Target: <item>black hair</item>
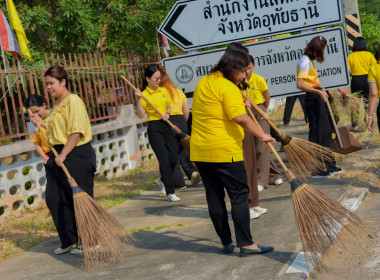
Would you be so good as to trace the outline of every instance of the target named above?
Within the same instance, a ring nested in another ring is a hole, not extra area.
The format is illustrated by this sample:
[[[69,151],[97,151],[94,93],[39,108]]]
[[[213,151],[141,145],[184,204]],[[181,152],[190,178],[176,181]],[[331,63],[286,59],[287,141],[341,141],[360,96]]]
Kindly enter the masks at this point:
[[[353,48],[352,47],[353,52],[358,51],[368,51],[366,40],[362,37],[358,37],[354,39]]]
[[[226,49],[226,52],[229,51],[233,50],[238,51],[242,51],[248,54],[249,54],[249,52],[248,48],[247,48],[241,44],[236,42],[231,42],[233,43],[230,43]]]
[[[47,103],[45,98],[43,96],[36,94],[32,94],[34,95],[30,95],[26,100],[26,107],[29,108],[32,106],[36,106],[39,107],[43,106],[44,102],[45,104]]]
[[[375,58],[377,62],[380,62],[380,45],[379,45],[377,50],[375,54]]]
[[[325,49],[327,45],[327,41],[324,37],[320,36],[316,36],[308,43],[304,51],[305,54],[312,60],[316,60],[321,63],[324,61],[324,49]]]
[[[64,80],[66,81],[65,87],[68,88],[69,79],[68,78],[68,74],[64,67],[59,65],[53,65],[45,72],[44,77],[45,77],[49,76],[58,80],[61,82]]]
[[[247,53],[241,51],[235,50],[229,50],[231,51],[226,51],[218,63],[211,71],[211,73],[213,73],[217,71],[220,71],[224,76],[227,79],[234,83],[235,83],[234,79],[234,75],[237,71],[241,71],[249,65],[249,58]]]
[[[249,54],[249,58],[250,64],[251,62],[254,66],[255,65],[254,58],[250,55]]]
[[[142,82],[142,87],[141,91],[144,91],[148,85],[148,83],[146,79],[147,78],[151,78],[154,74],[155,73],[160,70],[155,66],[148,66],[145,70],[144,74],[144,78]]]

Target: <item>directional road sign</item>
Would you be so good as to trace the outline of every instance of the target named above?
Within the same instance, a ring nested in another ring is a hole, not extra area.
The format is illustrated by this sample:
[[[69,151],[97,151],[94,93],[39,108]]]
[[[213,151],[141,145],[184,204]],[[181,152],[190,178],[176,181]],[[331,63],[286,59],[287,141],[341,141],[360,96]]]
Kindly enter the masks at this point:
[[[159,28],[159,32],[165,35],[172,41],[184,50],[190,50],[214,46],[234,41],[240,41],[300,30],[342,23],[344,18],[342,9],[341,0],[239,0],[235,1],[227,0],[186,0],[182,1],[177,1]]]
[[[320,83],[327,89],[345,87],[350,84],[350,79],[346,56],[344,33],[341,27],[329,28],[324,30],[270,40],[262,41],[255,43],[244,45],[249,49],[249,53],[254,57],[255,65],[254,73],[263,76],[266,80],[272,97],[280,97],[300,94],[302,92],[296,88],[296,69],[297,63],[302,54],[304,49],[309,41],[316,36],[324,36],[327,40],[328,44],[325,54],[325,61],[321,64],[315,61],[316,67],[318,70]],[[208,74],[224,53],[226,49],[219,49],[210,51],[164,59],[163,63],[167,72],[177,87],[184,90],[185,93],[192,93],[200,79]]]

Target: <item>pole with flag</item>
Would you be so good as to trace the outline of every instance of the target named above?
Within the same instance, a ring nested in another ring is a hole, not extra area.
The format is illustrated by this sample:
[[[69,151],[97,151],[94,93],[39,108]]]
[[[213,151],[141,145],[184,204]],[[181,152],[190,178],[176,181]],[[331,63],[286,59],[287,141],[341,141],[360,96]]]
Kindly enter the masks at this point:
[[[26,57],[29,61],[33,61],[32,60],[27,44],[29,43],[26,37],[24,29],[21,21],[18,15],[14,4],[12,0],[6,0],[9,16],[10,24],[12,29],[15,30],[17,38],[19,43],[21,54]]]
[[[1,14],[0,15],[0,42],[2,57],[4,65],[4,69],[6,73],[8,89],[9,89],[10,85],[9,77],[7,73],[7,67],[6,60],[7,58],[5,57],[4,50],[9,52],[15,57],[19,59],[21,58],[21,56],[20,47],[15,35],[11,29],[11,28],[3,12],[0,10]]]

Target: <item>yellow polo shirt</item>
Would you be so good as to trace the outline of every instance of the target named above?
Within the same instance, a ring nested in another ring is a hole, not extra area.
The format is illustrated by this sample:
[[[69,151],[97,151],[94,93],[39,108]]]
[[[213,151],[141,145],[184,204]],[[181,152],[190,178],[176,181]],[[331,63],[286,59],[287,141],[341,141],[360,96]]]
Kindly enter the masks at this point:
[[[371,66],[368,75],[368,82],[371,83],[376,83],[378,90],[378,95],[380,98],[380,63],[378,63],[376,64]]]
[[[249,81],[248,82],[250,89],[250,90],[247,95],[252,99],[255,104],[260,104],[264,103],[265,99],[264,98],[263,93],[268,90],[268,87],[266,82],[264,78],[254,73],[252,73],[252,74]]]
[[[350,71],[352,76],[367,75],[370,67],[375,64],[377,63],[375,58],[372,53],[371,53],[367,51],[357,51],[352,53],[347,57],[348,65]]]
[[[39,142],[41,146],[45,153],[51,152],[50,151],[50,149],[42,133],[37,126],[36,126],[31,122],[29,122],[28,129],[29,133],[29,137],[30,141],[34,143],[38,143]],[[47,124],[50,116],[50,112],[49,115],[45,118],[43,119]],[[46,129],[43,127],[41,127],[41,128],[46,135]]]
[[[49,118],[46,133],[50,142],[53,146],[56,145],[66,145],[68,139],[71,134],[78,133],[82,134],[83,136],[80,140],[77,145],[78,146],[84,145],[92,140],[92,132],[90,123],[86,108],[83,102],[80,97],[74,94],[71,94],[60,103],[54,107]]]
[[[193,97],[192,114],[193,118],[191,139],[190,146],[190,155],[191,161],[210,162],[232,162],[243,161],[242,142],[244,135],[244,131],[242,127],[232,121],[235,117],[246,114],[243,98],[237,86],[225,78],[221,72],[217,72],[210,75],[203,77],[197,85]]]
[[[297,65],[297,78],[302,78],[306,84],[313,88],[318,88],[321,86],[318,79],[318,73],[314,63],[307,55],[302,55]]]
[[[183,115],[183,103],[187,101],[187,100],[186,96],[182,90],[176,88],[176,95],[172,99],[169,94],[171,110],[171,115]]]
[[[166,89],[161,87],[158,87],[157,91],[154,91],[148,87],[146,87],[146,88],[142,93],[149,101],[151,103],[162,113],[160,114],[165,114],[167,109],[167,103],[170,103],[170,98],[168,93]],[[158,113],[143,99],[141,99],[142,103],[142,105],[145,109],[148,116],[148,121],[161,120],[161,119]]]

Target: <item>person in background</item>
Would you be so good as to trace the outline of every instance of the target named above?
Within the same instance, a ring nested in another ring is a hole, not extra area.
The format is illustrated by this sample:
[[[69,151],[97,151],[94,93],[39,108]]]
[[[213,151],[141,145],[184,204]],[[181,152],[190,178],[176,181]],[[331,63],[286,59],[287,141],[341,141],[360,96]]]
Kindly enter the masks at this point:
[[[149,66],[145,69],[142,87],[142,93],[138,88],[135,92],[137,107],[137,114],[139,118],[143,118],[147,113],[148,117],[148,130],[147,128],[149,142],[158,160],[162,183],[164,184],[166,196],[168,201],[173,202],[179,201],[181,199],[175,194],[175,190],[173,178],[173,172],[178,161],[177,152],[177,143],[172,131],[166,121],[169,119],[171,113],[170,98],[168,93],[165,88],[160,87],[161,77],[160,71],[154,66]],[[162,115],[161,117],[142,97],[142,95],[160,111]]]
[[[248,199],[249,205],[250,219],[255,219],[266,213],[268,210],[259,206],[259,193],[257,180],[258,176],[258,172],[256,156],[256,148],[255,141],[260,141],[252,135],[246,131],[244,133],[244,138],[242,142],[242,148],[243,152],[244,164],[246,170],[247,178],[247,182],[249,189],[249,194]],[[237,51],[241,51],[249,55],[249,50],[244,46],[238,43],[234,42],[227,47],[226,52],[233,50]],[[247,67],[248,72],[246,73],[247,79],[253,71],[249,72],[249,67]],[[251,108],[251,104],[246,100],[246,107]],[[247,89],[243,89],[244,91]]]
[[[332,125],[330,115],[326,103],[329,97],[328,93],[322,90],[321,85],[318,79],[318,73],[314,63],[314,59],[321,63],[324,61],[324,51],[327,46],[327,42],[325,38],[321,36],[316,36],[308,43],[297,65],[297,88],[306,92],[305,107],[309,120],[309,141],[328,147],[330,147],[330,142],[332,135]],[[334,175],[343,172],[343,169],[336,166],[336,161],[326,163],[327,170],[322,171],[318,174],[314,174],[312,178],[320,178]]]
[[[51,151],[42,133],[37,126],[37,123],[46,134],[46,128],[48,120],[50,115],[50,111],[47,107],[46,99],[42,96],[37,94],[34,94],[29,96],[26,100],[26,106],[32,113],[28,127],[30,141],[34,143],[37,152],[42,158],[45,165],[49,158],[47,154]],[[33,114],[37,114],[38,118],[37,119]]]
[[[270,93],[266,82],[264,78],[254,73],[253,73],[255,66],[254,60],[252,56],[249,56],[250,61],[247,74],[249,89],[248,96],[265,114],[264,118],[255,110],[252,111],[260,126],[266,134],[270,134],[270,126],[267,121],[269,117],[267,113],[267,109],[270,101]],[[257,168],[257,178],[258,190],[261,191],[269,184],[281,185],[283,181],[281,174],[274,160],[271,155],[270,149],[267,144],[256,138],[254,142],[255,144]]]
[[[235,245],[232,240],[225,200],[225,190],[226,188],[232,208],[231,212],[234,225],[237,244],[240,249],[240,257],[251,255],[267,253],[274,249],[270,246],[263,246],[253,243],[250,228],[250,217],[248,201],[249,189],[247,182],[247,176],[243,160],[242,141],[244,137],[244,129],[256,136],[263,142],[274,142],[273,138],[266,134],[248,117],[242,96],[237,85],[244,81],[249,61],[248,55],[242,51],[230,50],[225,53],[217,64],[212,70],[210,75],[203,77],[197,85],[194,93],[192,110],[193,116],[192,136],[190,144],[190,158],[197,166],[204,184],[210,217],[223,246],[222,251],[227,254],[233,253]]]
[[[283,124],[286,126],[288,126],[290,122],[292,113],[294,106],[295,103],[297,99],[297,97],[301,105],[301,107],[304,113],[304,119],[307,124],[308,122],[308,118],[305,109],[305,100],[306,96],[303,94],[299,95],[286,97],[286,101],[285,106],[283,118]]]
[[[368,130],[373,131],[374,120],[373,117],[375,111],[376,103],[379,100],[380,96],[380,44],[375,55],[376,61],[377,59],[377,64],[371,66],[368,75],[369,90],[369,94],[368,117]],[[379,103],[376,110],[377,122],[379,133],[380,131],[380,103]]]
[[[352,77],[351,82],[351,93],[355,93],[359,92],[359,95],[363,97],[365,106],[366,107],[368,106],[369,90],[368,77],[368,73],[371,66],[377,64],[375,57],[368,51],[367,47],[367,43],[363,37],[358,37],[354,39],[353,49],[353,53],[350,54],[347,59],[350,72]],[[351,113],[351,120],[352,126],[351,131],[359,131],[358,123],[359,117],[359,111],[353,110]]]
[[[47,181],[46,192],[46,202],[52,216],[53,220],[61,241],[62,246],[53,252],[58,255],[70,252],[75,255],[79,254],[83,254],[83,248],[78,242],[78,237],[75,218],[75,214],[72,189],[62,168],[63,162],[71,175],[82,189],[93,198],[94,180],[94,174],[96,170],[96,157],[95,152],[90,142],[92,139],[92,131],[87,111],[83,102],[79,96],[70,93],[67,88],[69,83],[67,71],[61,66],[53,65],[44,73],[44,80],[49,94],[56,99],[56,103],[50,114],[47,124],[39,117],[39,114],[33,114],[31,117],[32,122],[41,124],[46,130],[46,134],[50,143],[58,153],[57,158],[51,150],[48,155],[49,158],[45,165]]]
[[[172,81],[169,76],[166,72],[163,67],[160,68],[161,78],[161,87],[165,88],[169,94],[170,100],[171,113],[169,120],[180,129],[183,133],[188,134],[187,121],[188,120],[190,111],[186,96],[183,91],[175,87]],[[176,167],[177,173],[175,170],[176,177],[181,177],[177,179],[175,178],[174,181],[183,181],[183,176],[180,170],[180,164],[186,175],[191,182],[192,186],[200,182],[200,175],[196,168],[190,160],[188,153],[184,149],[181,142],[179,136],[176,136],[177,142],[179,163]],[[183,182],[183,186],[185,183]]]

